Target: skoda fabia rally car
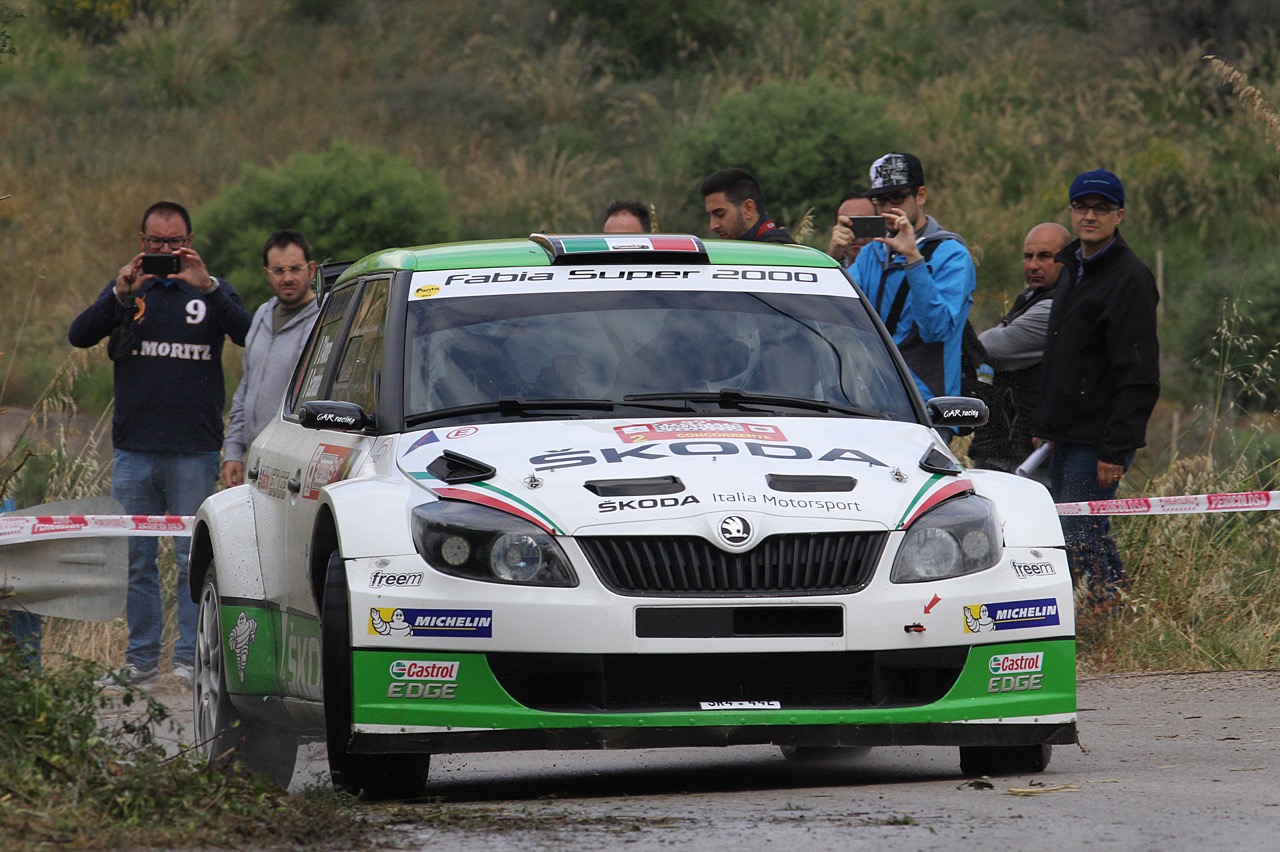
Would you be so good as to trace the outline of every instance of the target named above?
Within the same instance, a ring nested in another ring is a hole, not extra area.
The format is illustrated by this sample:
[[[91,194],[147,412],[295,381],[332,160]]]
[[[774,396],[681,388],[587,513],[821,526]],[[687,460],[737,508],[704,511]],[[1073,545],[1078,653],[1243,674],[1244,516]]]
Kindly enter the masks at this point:
[[[352,265],[329,291],[278,417],[254,443],[246,458],[247,483],[209,497],[197,515],[189,575],[200,612],[194,698],[197,733],[214,762],[234,758],[287,781],[300,737],[324,735],[335,786],[377,798],[423,793],[430,754],[478,751],[777,744],[791,757],[849,745],[956,746],[967,774],[1043,770],[1052,744],[1076,742],[1074,616],[1062,535],[1049,495],[1035,482],[1002,473],[963,470],[935,429],[981,424],[986,408],[963,397],[923,400],[884,328],[842,268],[812,248],[659,236],[534,236],[529,239],[382,251]]]

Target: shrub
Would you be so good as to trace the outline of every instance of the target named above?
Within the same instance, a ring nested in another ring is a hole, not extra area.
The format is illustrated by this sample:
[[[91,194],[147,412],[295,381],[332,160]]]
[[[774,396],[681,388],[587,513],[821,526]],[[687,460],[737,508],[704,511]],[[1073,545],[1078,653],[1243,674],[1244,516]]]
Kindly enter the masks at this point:
[[[737,25],[747,17],[752,5],[738,0],[723,0],[717,3],[687,3],[680,0],[653,0],[647,3],[635,3],[628,0],[552,0],[552,7],[567,17],[584,22],[587,30],[620,54],[626,63],[645,73],[657,72],[674,63],[687,61],[696,54],[718,50],[733,43]]]
[[[768,82],[752,90],[727,97],[714,107],[708,118],[677,133],[670,155],[682,163],[685,173],[700,179],[719,169],[736,166],[751,172],[762,183],[769,213],[779,222],[797,222],[810,206],[825,225],[843,193],[855,184],[867,184],[870,162],[887,151],[909,149],[886,98],[856,93],[823,78],[813,78],[801,83]]]
[[[53,26],[61,31],[80,35],[95,44],[109,41],[121,33],[129,22],[139,16],[166,16],[179,10],[184,4],[184,0],[44,0],[45,13]]]
[[[231,280],[251,310],[272,295],[262,272],[261,247],[272,233],[284,228],[296,228],[308,237],[316,260],[354,260],[379,249],[455,240],[456,229],[445,189],[437,173],[421,170],[406,160],[375,150],[363,150],[340,140],[324,152],[295,154],[274,170],[247,165],[238,181],[197,212],[195,226],[199,249],[211,270]]]

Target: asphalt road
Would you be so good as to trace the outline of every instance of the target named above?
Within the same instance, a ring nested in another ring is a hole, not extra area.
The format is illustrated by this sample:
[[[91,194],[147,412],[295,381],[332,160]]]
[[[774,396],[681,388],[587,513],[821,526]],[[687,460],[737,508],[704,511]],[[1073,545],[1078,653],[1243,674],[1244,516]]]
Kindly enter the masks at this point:
[[[547,849],[802,849],[1007,850],[1030,849],[1145,850],[1280,849],[1280,671],[1099,676],[1080,679],[1080,746],[1058,747],[1045,773],[977,781],[961,776],[955,748],[883,748],[814,762],[787,762],[774,747],[654,751],[529,753],[436,756],[431,767],[432,801],[370,808],[384,826],[368,842],[388,848],[423,848],[445,844],[450,850]],[[326,766],[321,745],[304,746],[290,789],[324,782]],[[183,695],[164,696],[181,710]]]

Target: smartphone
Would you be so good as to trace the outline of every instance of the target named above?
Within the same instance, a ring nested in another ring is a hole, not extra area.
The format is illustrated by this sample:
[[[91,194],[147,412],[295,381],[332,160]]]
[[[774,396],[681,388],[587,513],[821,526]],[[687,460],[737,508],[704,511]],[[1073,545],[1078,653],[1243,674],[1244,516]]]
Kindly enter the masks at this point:
[[[881,216],[852,216],[847,218],[851,221],[850,227],[855,237],[865,239],[887,236],[887,228],[885,219]]]
[[[141,267],[143,273],[165,278],[175,275],[181,271],[181,259],[178,255],[162,253],[148,253],[143,256]]]

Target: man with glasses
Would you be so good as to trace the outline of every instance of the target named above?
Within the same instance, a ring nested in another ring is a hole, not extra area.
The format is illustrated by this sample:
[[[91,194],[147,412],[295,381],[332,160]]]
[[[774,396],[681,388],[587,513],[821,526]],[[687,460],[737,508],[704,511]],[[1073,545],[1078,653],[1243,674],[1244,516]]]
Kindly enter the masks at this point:
[[[88,348],[109,337],[108,355],[113,362],[114,388],[112,494],[130,515],[192,515],[216,486],[223,433],[224,381],[221,359],[224,337],[242,346],[250,323],[241,299],[228,282],[211,276],[199,254],[192,247],[191,218],[183,206],[164,200],[148,207],[142,218],[139,253],[129,260],[89,307],[72,322],[67,337],[73,346]],[[104,687],[145,684],[157,678],[164,621],[156,538],[135,536],[129,540],[129,583],[126,610],[130,634],[123,667],[99,682]],[[179,635],[173,652],[174,674],[189,682],[193,665],[197,609],[187,589],[189,537],[173,540],[178,563],[177,600]],[[148,270],[169,266],[163,273]]]
[[[297,230],[285,229],[270,236],[263,247],[264,271],[274,295],[255,312],[246,340],[242,361],[242,378],[233,398],[224,449],[222,480],[225,487],[233,487],[244,482],[244,455],[254,440],[278,413],[295,366],[319,312],[319,305],[312,285],[316,272],[308,241]]]
[[[928,196],[921,161],[912,154],[891,152],[874,161],[870,171],[871,189],[865,194],[884,218],[889,232],[861,250],[853,267],[853,275],[888,328],[924,398],[961,394],[961,360],[964,332],[976,287],[976,268],[962,238],[943,228],[925,212]],[[948,442],[955,434],[945,427],[939,431]]]
[[[1124,216],[1125,189],[1112,172],[1099,169],[1078,174],[1069,188],[1070,216],[1076,239],[1057,256],[1067,269],[1052,307],[1042,369],[1041,399],[1035,435],[1053,442],[1049,472],[1053,494],[1058,503],[1113,499],[1121,477],[1144,442],[1146,426],[1159,394],[1159,356],[1156,323],[1157,288],[1150,270],[1130,249],[1117,229]],[[1109,529],[1108,516],[1070,516],[1061,518],[1073,575],[1098,606],[1112,607],[1129,581]]]

